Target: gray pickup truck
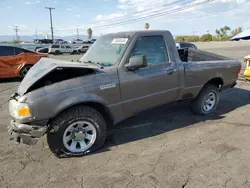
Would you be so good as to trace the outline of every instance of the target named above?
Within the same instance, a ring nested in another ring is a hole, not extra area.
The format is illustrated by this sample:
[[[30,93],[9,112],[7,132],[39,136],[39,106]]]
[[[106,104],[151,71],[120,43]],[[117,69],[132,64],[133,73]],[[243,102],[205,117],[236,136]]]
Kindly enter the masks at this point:
[[[10,138],[20,143],[31,145],[36,144],[38,139],[47,133],[47,141],[50,149],[57,157],[70,156],[82,156],[99,148],[104,144],[108,128],[142,111],[164,104],[179,100],[190,99],[193,113],[200,115],[207,115],[215,111],[219,101],[220,92],[225,89],[234,87],[241,69],[241,62],[207,52],[189,48],[185,49],[177,49],[172,34],[168,31],[135,31],[114,33],[101,36],[82,57],[79,62],[68,62],[45,58],[32,67],[20,84],[16,93],[12,95],[9,101],[9,111],[12,119],[8,129]]]

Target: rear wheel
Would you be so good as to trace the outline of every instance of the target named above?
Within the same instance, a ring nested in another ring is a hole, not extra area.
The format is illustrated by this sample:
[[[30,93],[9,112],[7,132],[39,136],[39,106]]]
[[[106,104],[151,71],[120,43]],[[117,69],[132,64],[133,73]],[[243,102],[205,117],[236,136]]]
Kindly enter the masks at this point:
[[[94,151],[99,148],[104,144],[106,137],[106,122],[102,115],[99,112],[92,108],[87,106],[78,106],[67,110],[61,114],[51,122],[51,129],[47,135],[47,141],[50,149],[57,157],[76,156],[82,156],[86,154]]]
[[[200,115],[205,115],[213,113],[217,108],[219,101],[220,97],[219,96],[219,90],[217,86],[213,85],[208,85],[204,87],[197,97],[192,103],[192,110],[195,114]]]
[[[21,79],[23,79],[26,75],[32,66],[30,65],[26,65],[21,69],[20,74]]]
[[[55,53],[55,55],[60,55],[60,51],[58,50],[56,50]]]

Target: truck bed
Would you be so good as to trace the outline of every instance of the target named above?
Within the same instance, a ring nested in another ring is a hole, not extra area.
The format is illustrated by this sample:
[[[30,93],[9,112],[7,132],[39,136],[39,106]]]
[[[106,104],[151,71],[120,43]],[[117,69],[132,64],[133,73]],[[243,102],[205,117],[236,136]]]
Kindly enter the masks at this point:
[[[206,61],[210,61],[227,60],[231,60],[233,59],[216,54],[200,50],[191,48],[180,48],[182,49],[178,49],[178,51],[181,61],[186,62]]]

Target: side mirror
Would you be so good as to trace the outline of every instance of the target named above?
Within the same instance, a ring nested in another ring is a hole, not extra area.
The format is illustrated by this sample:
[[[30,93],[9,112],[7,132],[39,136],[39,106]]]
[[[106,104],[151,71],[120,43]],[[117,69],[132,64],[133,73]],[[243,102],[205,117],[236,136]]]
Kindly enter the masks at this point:
[[[126,70],[132,71],[137,69],[142,68],[147,66],[147,61],[146,56],[142,55],[138,56],[134,56],[129,59],[129,63],[124,66],[128,69]]]

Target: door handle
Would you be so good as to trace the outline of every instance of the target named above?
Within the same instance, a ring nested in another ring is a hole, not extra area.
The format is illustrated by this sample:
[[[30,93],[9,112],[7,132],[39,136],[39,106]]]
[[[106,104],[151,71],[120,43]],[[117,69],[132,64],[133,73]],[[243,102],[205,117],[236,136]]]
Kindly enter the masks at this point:
[[[175,71],[176,73],[176,69],[166,69],[166,73],[169,75],[172,75]]]

